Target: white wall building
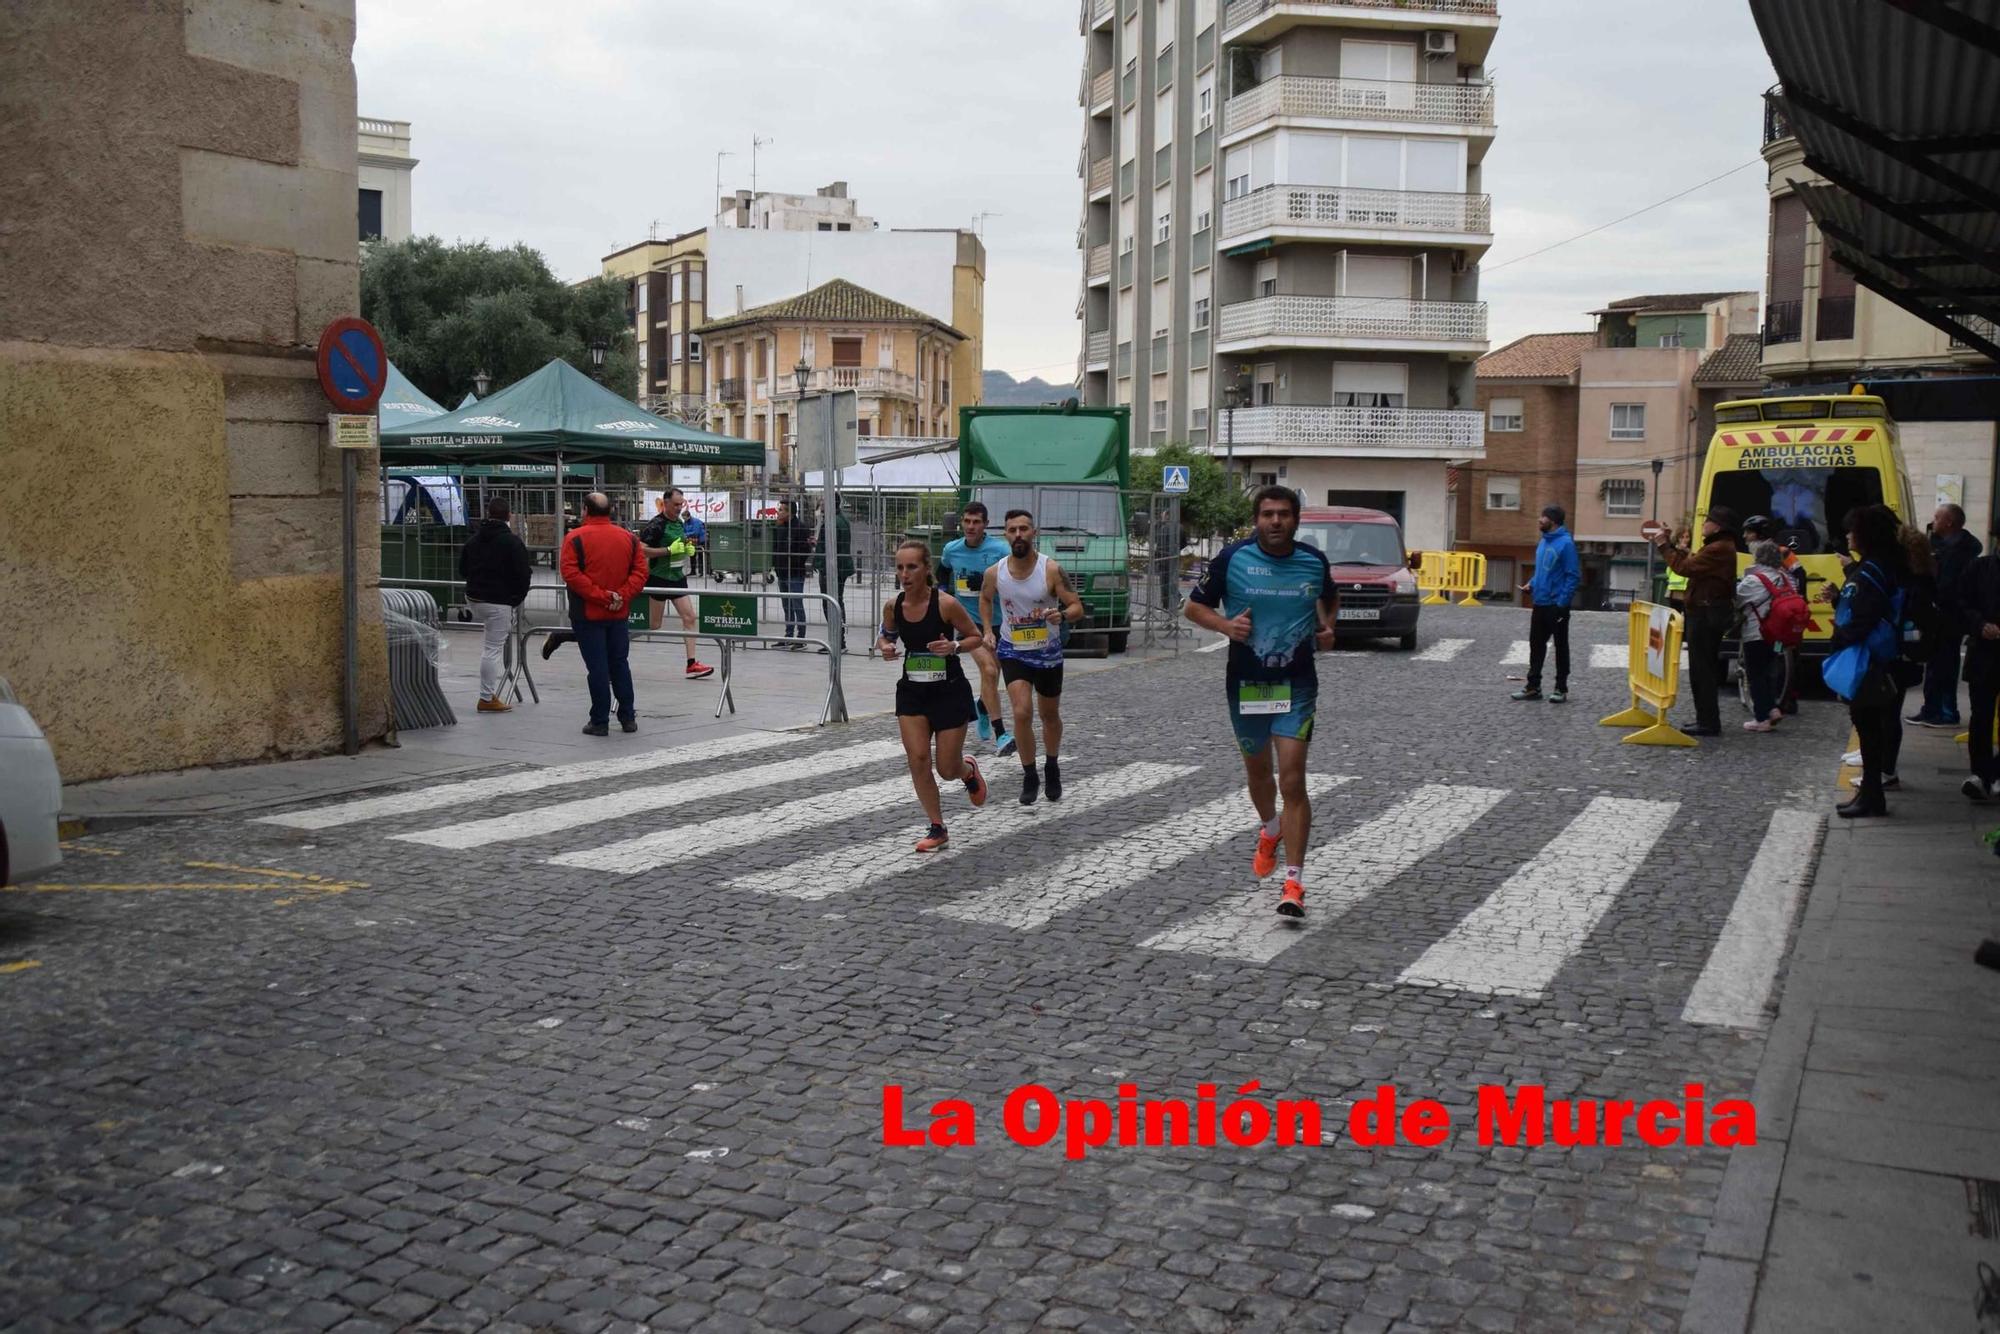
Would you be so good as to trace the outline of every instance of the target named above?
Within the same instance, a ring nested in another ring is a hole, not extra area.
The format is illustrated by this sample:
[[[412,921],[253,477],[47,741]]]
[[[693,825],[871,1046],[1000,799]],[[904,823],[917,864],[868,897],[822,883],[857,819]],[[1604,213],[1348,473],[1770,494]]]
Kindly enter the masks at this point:
[[[360,241],[379,239],[393,243],[407,240],[412,234],[411,180],[417,161],[410,153],[410,122],[361,117],[358,121],[358,216]]]
[[[715,222],[716,229],[738,228],[777,231],[832,232],[858,232],[872,230],[878,225],[874,219],[858,214],[858,203],[848,197],[847,181],[835,181],[811,195],[742,191],[721,198]]]

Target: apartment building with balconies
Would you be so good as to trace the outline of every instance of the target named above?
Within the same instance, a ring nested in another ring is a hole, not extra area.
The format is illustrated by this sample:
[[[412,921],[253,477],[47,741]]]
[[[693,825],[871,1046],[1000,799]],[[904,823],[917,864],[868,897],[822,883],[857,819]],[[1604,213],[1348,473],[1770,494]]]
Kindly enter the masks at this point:
[[[640,362],[634,399],[649,409],[686,417],[704,412],[706,378],[698,329],[706,320],[707,229],[699,229],[664,240],[647,240],[614,252],[601,260],[601,273],[630,283],[629,308]]]
[[[942,437],[955,435],[960,382],[953,377],[954,358],[967,336],[934,316],[838,278],[796,296],[710,321],[701,328],[708,376],[709,429],[735,437],[763,441],[780,477],[796,477],[792,452],[798,391],[795,369],[802,359],[809,368],[806,392],[853,390],[857,394],[858,430],[862,437]]]
[[[1493,93],[1483,66],[1499,23],[1496,0],[1085,0],[1085,142],[1078,166],[1084,182],[1081,388],[1085,402],[1132,404],[1142,443],[1184,439],[1225,455],[1248,480],[1284,482],[1314,504],[1364,504],[1397,513],[1413,546],[1444,545],[1450,528],[1447,466],[1481,454],[1474,362],[1489,346],[1476,266],[1492,241],[1489,200],[1480,187],[1481,162],[1494,137]]]

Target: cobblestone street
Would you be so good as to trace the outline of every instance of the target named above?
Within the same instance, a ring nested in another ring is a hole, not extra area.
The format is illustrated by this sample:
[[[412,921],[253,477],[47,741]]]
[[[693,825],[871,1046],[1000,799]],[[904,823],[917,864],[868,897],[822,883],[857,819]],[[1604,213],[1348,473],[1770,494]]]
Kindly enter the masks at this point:
[[[1571,703],[1509,703],[1525,613],[1427,608],[1419,655],[1372,647],[1323,656],[1308,919],[1285,929],[1249,869],[1253,823],[1224,709],[1222,654],[1195,652],[1070,680],[1062,804],[1017,805],[1018,765],[980,748],[994,800],[977,813],[947,791],[952,848],[926,860],[892,719],[675,746],[645,734],[607,739],[600,760],[496,768],[286,808],[114,830],[74,842],[57,881],[0,896],[0,953],[39,965],[0,978],[9,1113],[0,1132],[0,1323],[11,1329],[1270,1329],[1673,1330],[1682,1320],[1728,1155],[1717,1147],[1484,1147],[1471,1135],[1477,1087],[1544,1085],[1552,1098],[1742,1098],[1756,1072],[1779,953],[1768,938],[1733,939],[1732,911],[1760,854],[1794,890],[1809,877],[1845,715],[1821,701],[1768,737],[1730,733],[1690,751],[1628,746],[1596,719],[1624,707],[1623,616],[1578,614]],[[1258,1099],[1315,1098],[1328,1113],[1321,1146],[1099,1147],[1081,1161],[1011,1142],[1000,1127],[1007,1093],[1032,1081],[1066,1098],[1183,1098],[1256,1081]],[[1452,1138],[1440,1148],[1356,1146],[1344,1112],[1384,1083],[1452,1109]],[[978,1110],[976,1146],[884,1147],[883,1086],[902,1085],[915,1124],[935,1099],[964,1098]]]

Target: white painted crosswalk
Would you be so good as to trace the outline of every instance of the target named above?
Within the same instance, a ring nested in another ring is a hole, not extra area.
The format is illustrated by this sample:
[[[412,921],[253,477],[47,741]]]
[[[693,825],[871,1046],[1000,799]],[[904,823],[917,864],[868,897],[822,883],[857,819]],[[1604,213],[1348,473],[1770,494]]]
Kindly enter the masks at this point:
[[[920,818],[894,737],[828,748],[801,744],[798,736],[769,733],[428,787],[261,818],[264,823],[317,830],[548,792],[543,804],[387,834],[392,839],[461,854],[539,837],[556,839],[545,865],[628,878],[700,858],[693,890],[714,891],[714,870],[741,849],[789,847],[800,835],[827,829],[788,864],[740,873],[719,889],[815,902],[880,887],[896,905],[949,921],[1024,933],[1057,926],[1089,905],[1115,896],[1118,946],[1260,965],[1277,964],[1290,950],[1317,962],[1348,947],[1354,910],[1383,895],[1416,894],[1405,919],[1387,897],[1360,925],[1364,933],[1437,918],[1437,897],[1472,867],[1492,865],[1485,839],[1467,863],[1463,850],[1511,791],[1436,781],[1403,790],[1367,790],[1357,775],[1311,774],[1316,830],[1307,865],[1308,915],[1301,921],[1273,913],[1274,884],[1256,882],[1247,863],[1254,814],[1233,765],[1220,785],[1213,765],[1138,761],[1095,772],[1073,765],[1066,801],[1023,808],[998,793],[985,809],[968,809],[959,783],[943,785],[951,843],[936,855],[913,850]],[[1677,802],[1556,791],[1524,794],[1541,819],[1568,821],[1452,927],[1409,947],[1416,961],[1377,982],[1533,998],[1547,994],[1611,916],[1677,815]],[[1751,1029],[1762,1024],[1824,822],[1815,811],[1776,811],[1730,908],[1680,1014],[1689,1023]],[[1210,884],[1218,856],[1231,867],[1232,888],[1190,901],[1188,877]],[[1200,795],[1149,801],[1153,815],[1133,825],[1132,798],[1194,787]],[[722,813],[709,803],[744,792],[760,795]],[[627,788],[628,778],[666,770],[668,780]],[[1457,639],[1432,646],[1458,656],[1476,641]],[[1103,915],[1077,918],[1105,931]],[[1706,911],[1724,912],[1711,892]]]
[[[1198,771],[1195,766],[1137,763],[1069,782],[1063,802],[1024,807],[996,804],[984,812],[965,812],[962,806],[948,816],[950,843],[940,854],[914,852],[914,838],[908,830],[801,860],[774,870],[755,872],[732,880],[725,889],[778,895],[805,900],[820,900],[859,889],[875,881],[921,866],[944,866],[957,854],[1007,839],[1041,825],[1068,818],[1132,797]],[[955,791],[947,796],[954,804],[964,799]]]
[[[1249,847],[1257,818],[1246,792],[1238,791],[1110,839],[1087,850],[930,910],[937,915],[1023,930],[1034,929],[1105,894],[1135,885],[1234,838]],[[1338,775],[1308,775],[1308,792],[1316,799],[1352,778]]]
[[[374,819],[404,815],[576,784],[600,782],[673,765],[692,765],[797,743],[798,737],[780,732],[716,738],[683,746],[652,750],[608,759],[527,770],[489,778],[476,779],[258,818],[257,822],[302,829],[323,829]]]
[[[1307,917],[1296,921],[1277,917],[1270,909],[1270,892],[1249,885],[1199,916],[1142,941],[1143,947],[1263,962],[1267,962],[1334,921],[1469,828],[1507,794],[1501,789],[1428,784],[1374,819],[1344,833],[1311,853]]]
[[[1412,657],[1412,661],[1427,662],[1452,662],[1476,641],[1462,638],[1446,638],[1438,640]]]
[[[901,741],[891,739],[820,752],[807,759],[778,761],[748,768],[707,767],[675,782],[610,791],[537,809],[393,836],[399,840],[449,848],[463,849],[539,836],[642,813],[672,810],[695,801],[848,770],[904,756]]]
[[[1679,803],[1598,797],[1542,850],[1400,976],[1400,981],[1458,990],[1537,996],[1586,939],[1664,832]]]

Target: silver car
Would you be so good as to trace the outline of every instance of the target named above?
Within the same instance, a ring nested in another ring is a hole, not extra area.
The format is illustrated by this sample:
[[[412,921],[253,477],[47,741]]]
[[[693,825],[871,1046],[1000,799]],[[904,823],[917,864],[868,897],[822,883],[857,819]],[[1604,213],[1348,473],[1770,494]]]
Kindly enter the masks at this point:
[[[0,884],[21,884],[47,874],[60,866],[59,819],[62,802],[61,780],[53,752],[39,727],[4,678],[0,678]]]

